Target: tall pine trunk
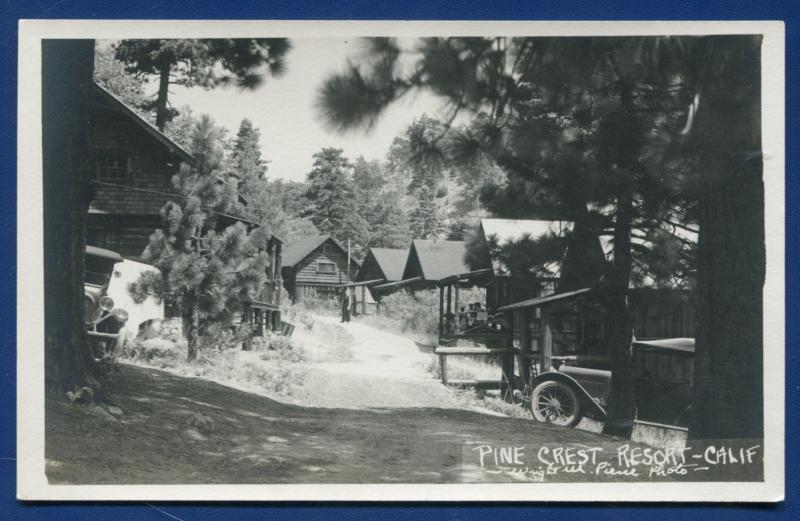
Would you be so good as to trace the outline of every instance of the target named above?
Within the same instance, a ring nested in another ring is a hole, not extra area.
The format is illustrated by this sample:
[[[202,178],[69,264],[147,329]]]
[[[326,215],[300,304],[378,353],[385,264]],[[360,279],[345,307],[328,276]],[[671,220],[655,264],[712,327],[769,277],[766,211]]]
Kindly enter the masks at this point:
[[[157,94],[156,111],[156,126],[159,130],[163,131],[168,120],[168,108],[169,84],[171,66],[170,62],[166,62],[159,67],[159,86]]]
[[[86,218],[91,197],[87,159],[90,105],[93,79],[94,40],[44,40],[42,46],[43,197],[44,215],[43,233],[44,265],[45,384],[48,396],[63,399],[67,392],[83,386],[99,391],[101,374],[93,360],[83,322],[84,253],[86,241]]]
[[[610,392],[608,414],[603,429],[604,433],[628,438],[632,430],[634,415],[633,367],[630,349],[632,326],[632,322],[628,305],[628,289],[632,265],[631,246],[631,239],[633,216],[633,198],[630,185],[624,185],[617,198],[615,224],[613,241],[614,255],[609,279],[606,287],[605,304],[607,314],[605,322],[607,348],[613,373]]]
[[[182,323],[184,336],[187,340],[187,360],[192,361],[196,359],[198,352],[200,321],[200,313],[198,305],[194,302],[189,305],[188,313],[182,317]]]
[[[763,436],[763,288],[766,265],[765,251],[763,166],[761,153],[760,74],[760,36],[722,36],[707,38],[704,57],[708,65],[692,136],[701,160],[700,228],[698,250],[697,319],[694,397],[689,434],[692,439],[759,438]],[[770,346],[782,350],[784,346]]]

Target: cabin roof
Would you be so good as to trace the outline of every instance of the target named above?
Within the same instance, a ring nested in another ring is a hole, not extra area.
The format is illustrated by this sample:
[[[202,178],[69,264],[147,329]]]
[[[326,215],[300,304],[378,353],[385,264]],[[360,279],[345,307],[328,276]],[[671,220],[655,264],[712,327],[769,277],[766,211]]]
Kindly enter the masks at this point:
[[[571,299],[591,292],[594,288],[584,288],[568,292],[553,294],[547,296],[534,298],[521,301],[507,305],[498,308],[498,311],[506,311],[523,308],[530,308],[537,307],[559,301]]]
[[[465,264],[465,241],[427,240],[413,240],[402,278],[408,278],[422,275],[426,281],[436,281],[454,275],[470,272],[470,268]],[[421,273],[411,269],[413,256],[418,260]]]
[[[695,338],[690,338],[683,337],[679,338],[672,338],[648,340],[632,340],[632,347],[639,352],[648,352],[671,355],[692,357],[695,352]]]
[[[135,110],[130,107],[116,96],[102,86],[97,83],[93,83],[95,92],[135,123],[182,160],[190,164],[194,164],[196,160],[191,154],[153,125],[140,116]]]
[[[331,235],[315,235],[294,241],[283,246],[282,255],[282,266],[291,268],[308,256],[317,248],[328,240],[346,254],[347,250],[337,241]],[[351,261],[360,267],[360,262],[351,256]]]
[[[403,274],[408,256],[409,249],[404,248],[371,248],[370,251],[387,282],[399,281],[403,278]]]

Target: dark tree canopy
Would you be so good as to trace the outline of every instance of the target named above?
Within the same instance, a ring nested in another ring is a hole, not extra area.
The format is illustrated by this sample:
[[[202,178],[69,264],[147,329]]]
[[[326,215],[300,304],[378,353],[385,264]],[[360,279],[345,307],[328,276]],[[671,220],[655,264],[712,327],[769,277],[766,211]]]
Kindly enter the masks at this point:
[[[758,39],[745,36],[719,37],[422,38],[409,50],[393,39],[372,39],[365,58],[322,82],[318,102],[321,114],[334,129],[372,128],[387,105],[421,88],[439,96],[455,112],[467,112],[473,120],[466,131],[456,132],[452,142],[463,150],[455,155],[468,159],[478,153],[488,154],[509,174],[506,186],[487,186],[483,199],[492,211],[511,217],[566,218],[589,226],[612,239],[613,259],[605,275],[609,345],[615,369],[607,430],[623,434],[630,429],[633,412],[630,352],[630,313],[627,308],[627,287],[646,269],[664,282],[677,274],[693,277],[693,247],[673,238],[676,227],[700,228],[697,276],[709,322],[724,327],[712,317],[726,315],[732,304],[717,284],[709,284],[717,268],[725,268],[729,283],[739,276],[754,280],[750,291],[761,294],[763,268],[763,191],[758,189],[761,173],[758,110]],[[743,429],[728,421],[714,421],[725,415],[736,416],[733,393],[724,387],[745,372],[719,361],[705,363],[735,349],[751,354],[748,367],[760,367],[761,343],[754,333],[748,346],[740,340],[724,345],[698,326],[699,387],[719,396],[727,392],[724,410],[713,410],[715,400],[698,394],[696,400],[706,417],[694,423],[695,432],[733,438],[761,424],[760,407],[752,407]],[[754,232],[745,256],[736,243],[704,240],[711,233],[722,236],[736,227]],[[748,171],[745,185],[755,185],[748,193],[727,193],[715,183],[728,183]],[[741,298],[735,301],[760,325],[760,301],[748,302]],[[746,378],[760,402],[761,372],[748,371]],[[727,258],[750,259],[755,266],[726,262]],[[400,57],[407,51],[414,57],[411,67]],[[709,196],[713,193],[726,193],[724,202]],[[740,142],[750,155],[735,151]],[[748,158],[759,158],[758,164],[750,168]],[[742,221],[752,211],[753,222]]]
[[[156,124],[161,130],[175,114],[168,105],[169,85],[173,84],[188,87],[214,88],[221,85],[236,85],[242,88],[253,89],[260,85],[268,74],[277,78],[285,71],[285,57],[290,49],[290,42],[284,38],[261,38],[257,39],[173,39],[123,40],[116,45],[115,57],[126,65],[128,72],[138,75],[159,77],[159,89],[154,105],[156,112]]]

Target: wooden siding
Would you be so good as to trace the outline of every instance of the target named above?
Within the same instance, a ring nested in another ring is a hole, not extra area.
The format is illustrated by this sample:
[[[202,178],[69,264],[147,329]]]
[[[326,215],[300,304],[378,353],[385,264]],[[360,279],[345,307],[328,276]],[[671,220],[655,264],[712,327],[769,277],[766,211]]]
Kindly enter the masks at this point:
[[[349,282],[355,278],[359,268],[357,264],[351,259],[350,278],[347,277],[347,257],[346,252],[342,252],[332,241],[328,240],[319,246],[291,268],[287,267],[283,269],[284,284],[294,303],[300,302],[306,299],[330,298],[332,291],[325,288]],[[329,262],[336,265],[336,273],[317,273],[317,262]]]
[[[347,275],[347,258],[346,253],[341,252],[336,246],[329,242],[325,242],[314,250],[296,265],[294,269],[295,277],[295,283],[298,285],[327,285],[340,284],[348,282],[355,277],[358,270],[357,264],[351,261],[350,274],[350,279]],[[318,273],[317,268],[317,262],[328,262],[336,265],[336,273]],[[327,249],[327,252],[322,250]]]
[[[696,328],[695,309],[690,297],[690,292],[678,290],[662,290],[645,288],[631,290],[629,298],[635,334],[637,338],[653,338],[694,337]]]
[[[149,241],[149,237],[160,224],[159,216],[116,216],[101,214],[89,214],[87,222],[87,244],[112,250],[120,253],[123,257],[135,260],[141,260],[141,256]]]
[[[128,158],[128,170],[127,179],[107,181],[112,183],[161,192],[173,192],[171,178],[178,171],[179,160],[125,115],[119,112],[106,107],[100,102],[95,102],[93,112],[89,148],[91,168],[95,168],[95,160],[106,154],[123,155]],[[97,186],[90,208],[90,213],[99,213],[137,215],[157,215],[169,197],[158,194],[127,190],[115,187]]]

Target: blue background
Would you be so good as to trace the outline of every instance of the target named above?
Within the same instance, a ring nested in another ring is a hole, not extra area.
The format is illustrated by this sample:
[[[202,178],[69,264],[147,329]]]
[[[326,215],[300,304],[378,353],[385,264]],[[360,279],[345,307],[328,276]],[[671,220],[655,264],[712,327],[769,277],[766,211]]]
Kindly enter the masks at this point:
[[[798,420],[800,385],[800,364],[796,346],[798,338],[798,307],[792,297],[799,295],[797,253],[800,224],[797,203],[800,192],[797,174],[798,115],[800,20],[797,1],[744,0],[730,1],[649,0],[561,1],[467,1],[417,0],[405,3],[396,0],[280,1],[268,2],[240,1],[230,6],[226,0],[205,0],[191,3],[174,0],[42,0],[37,2],[5,0],[0,10],[0,176],[4,190],[0,191],[0,337],[4,340],[0,353],[0,508],[0,519],[26,519],[207,520],[229,515],[239,519],[302,519],[347,520],[363,518],[472,520],[481,519],[503,520],[543,516],[549,518],[602,519],[800,519],[798,504]],[[707,505],[673,505],[669,506],[597,504],[568,505],[518,504],[484,504],[464,506],[457,504],[238,504],[120,503],[66,504],[22,503],[15,500],[16,474],[15,395],[16,207],[17,20],[21,18],[148,19],[435,19],[672,20],[742,20],[769,19],[786,21],[787,143],[786,209],[787,325],[787,409],[786,502],[777,506]]]

